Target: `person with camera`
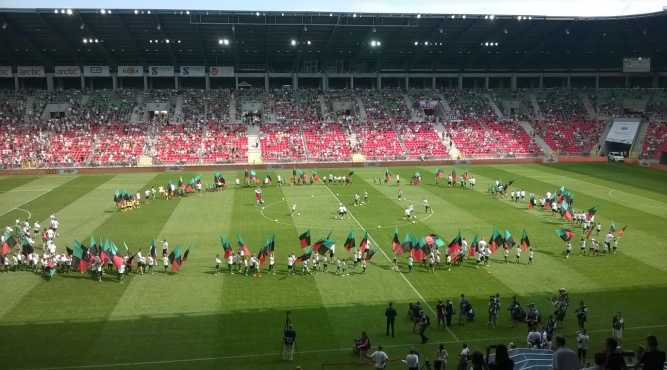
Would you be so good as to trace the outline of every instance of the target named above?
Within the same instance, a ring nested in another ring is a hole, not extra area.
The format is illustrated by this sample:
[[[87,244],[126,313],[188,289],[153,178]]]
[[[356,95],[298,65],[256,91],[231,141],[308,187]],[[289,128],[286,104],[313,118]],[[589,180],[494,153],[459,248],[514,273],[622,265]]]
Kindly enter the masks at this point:
[[[421,339],[421,343],[424,344],[428,342],[429,338],[425,336],[425,332],[426,330],[430,325],[430,318],[422,311],[420,311],[420,315],[421,317],[419,321],[419,331],[418,333]]]
[[[624,328],[624,320],[621,312],[618,312],[612,319],[613,337],[618,343],[618,347],[622,346],[622,336]]]
[[[448,298],[446,299],[445,308],[445,314],[446,326],[449,327],[451,326],[451,321],[452,317],[455,313],[453,302]]]
[[[497,301],[497,298],[493,296],[490,296],[488,307],[488,321],[486,325],[490,325],[494,328],[496,327],[497,321],[497,314],[499,307],[499,305]]]
[[[590,339],[588,335],[587,334],[585,329],[581,329],[583,330],[578,334],[577,340],[578,348],[578,356],[580,364],[582,367],[585,365],[587,352],[587,347]]]
[[[518,321],[523,318],[521,318],[521,308],[520,303],[517,298],[515,294],[512,298],[512,300],[509,305],[508,310],[510,314],[510,319],[512,323],[511,329],[512,328],[518,328]]]
[[[359,353],[359,358],[360,362],[365,356],[366,358],[368,351],[371,347],[370,340],[367,335],[366,331],[362,331],[361,333],[361,337],[359,340],[355,340],[355,344],[354,351],[358,353]],[[381,345],[380,348],[378,349],[381,349]]]
[[[436,353],[435,357],[434,366],[434,370],[446,370],[448,354],[445,348],[444,344],[440,344]]]
[[[284,345],[283,360],[293,361],[293,356],[294,348],[296,337],[296,332],[293,328],[292,324],[289,324],[287,330],[285,330],[283,340]]]
[[[575,312],[576,313],[579,327],[580,330],[584,330],[585,323],[587,320],[587,308],[583,301],[580,301],[580,305]]]
[[[458,303],[459,309],[459,325],[465,325],[467,311],[470,304],[468,300],[463,293],[462,295],[461,293],[461,297]]]

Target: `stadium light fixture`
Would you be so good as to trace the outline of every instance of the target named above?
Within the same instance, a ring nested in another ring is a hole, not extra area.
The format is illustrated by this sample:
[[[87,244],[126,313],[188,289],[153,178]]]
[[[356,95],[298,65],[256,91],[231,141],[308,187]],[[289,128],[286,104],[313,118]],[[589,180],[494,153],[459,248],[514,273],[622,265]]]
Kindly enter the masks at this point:
[[[147,14],[149,14],[150,16],[151,12],[150,9],[149,11],[148,9]]]
[[[100,13],[104,15],[105,13],[106,15],[106,10],[104,9],[102,9],[101,8]]]
[[[428,41],[425,41],[424,44],[426,46],[430,45],[429,44]]]
[[[419,44],[416,40],[414,44],[416,46]]]
[[[94,40],[96,44],[97,43],[100,41],[97,39]]]
[[[490,15],[489,18],[490,20],[494,20],[495,16],[494,15]]]
[[[260,12],[256,12],[256,16],[260,16]]]
[[[84,44],[88,42],[88,40],[84,38],[83,41]]]
[[[489,16],[488,18],[488,15],[483,18],[487,20],[488,20]]]
[[[161,30],[161,25],[159,22],[157,25],[157,30]]]
[[[355,13],[354,12],[353,17],[356,18],[357,14]]]
[[[417,14],[417,18],[420,19],[421,18],[421,14]]]
[[[63,9],[61,10],[61,14],[65,14],[66,11]]]
[[[467,17],[464,15],[461,17],[464,19]]]
[[[169,41],[171,40],[167,39],[165,41],[167,44],[171,42]]]
[[[58,12],[58,9],[55,9],[54,12],[56,14],[58,14],[59,10]]]
[[[181,42],[181,40],[178,40],[179,45]]]
[[[153,43],[153,40],[149,40],[149,43]],[[85,41],[85,40],[84,39],[84,41]]]
[[[186,11],[186,15],[190,15],[190,11]]]
[[[444,31],[441,27],[439,30],[439,34],[440,32],[441,34],[445,32]]]
[[[570,33],[569,29],[566,29],[565,32],[568,36]]]
[[[307,45],[311,45],[311,41],[309,39],[307,42]]]
[[[82,23],[80,26],[80,28],[82,31],[85,27],[85,24]]]
[[[454,19],[455,19],[455,15],[452,15],[451,18]]]
[[[135,16],[136,15],[140,12],[139,11],[135,9],[134,12]]]
[[[304,32],[307,32],[308,30],[307,26],[304,25],[304,29],[303,27]]]
[[[375,41],[371,41],[370,45],[373,47],[375,47],[376,46],[376,42]]]
[[[72,15],[72,10],[71,9],[67,9],[66,13],[69,15]]]
[[[291,45],[294,46],[297,44],[296,40],[291,40]]]

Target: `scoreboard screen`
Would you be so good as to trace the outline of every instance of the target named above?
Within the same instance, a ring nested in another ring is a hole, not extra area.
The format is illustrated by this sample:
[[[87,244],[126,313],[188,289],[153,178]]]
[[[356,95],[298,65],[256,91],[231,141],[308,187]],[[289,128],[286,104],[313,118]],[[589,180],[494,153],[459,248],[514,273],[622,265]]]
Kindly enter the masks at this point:
[[[642,57],[635,57],[631,58],[623,58],[623,72],[636,73],[647,72],[651,72],[651,59],[647,57],[646,58]]]

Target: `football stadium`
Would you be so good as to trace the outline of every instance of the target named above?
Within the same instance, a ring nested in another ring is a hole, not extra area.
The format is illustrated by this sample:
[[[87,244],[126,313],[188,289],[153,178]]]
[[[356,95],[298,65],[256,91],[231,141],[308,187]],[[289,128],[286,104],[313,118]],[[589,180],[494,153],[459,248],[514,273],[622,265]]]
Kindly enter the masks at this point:
[[[495,370],[664,369],[667,334],[667,74],[667,3],[652,0],[633,3],[584,1],[425,3],[387,1],[198,3],[105,1],[49,2],[0,2],[0,293],[0,368],[5,369],[478,369]]]

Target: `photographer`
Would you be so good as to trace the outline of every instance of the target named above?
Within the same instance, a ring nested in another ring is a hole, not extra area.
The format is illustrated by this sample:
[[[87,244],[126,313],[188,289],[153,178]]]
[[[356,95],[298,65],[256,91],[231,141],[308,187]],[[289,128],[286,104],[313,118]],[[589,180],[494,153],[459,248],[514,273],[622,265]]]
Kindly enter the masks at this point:
[[[507,347],[503,344],[499,344],[494,346],[496,350],[494,361],[488,364],[489,370],[513,370],[514,365],[514,361],[510,359]]]
[[[495,328],[496,327],[497,319],[497,313],[499,308],[499,304],[496,297],[492,296],[491,295],[489,299],[488,310],[488,315],[489,313],[487,325],[491,325]]]
[[[508,309],[512,323],[511,329],[512,328],[518,328],[518,322],[524,319],[520,304],[518,300],[517,301],[516,296],[513,296],[512,300]]]
[[[293,361],[294,346],[296,338],[296,333],[291,324],[290,323],[286,331],[285,329],[283,340],[284,345],[283,360]]]
[[[585,323],[587,320],[587,308],[583,301],[580,301],[580,305],[575,312],[576,313],[579,327],[579,330],[584,330]]]
[[[622,346],[622,336],[624,328],[624,320],[621,312],[618,312],[612,319],[613,337],[618,343],[618,347]]]
[[[434,366],[434,370],[445,370],[447,365],[447,362],[448,354],[445,348],[444,344],[440,344],[436,353],[435,357]]]
[[[526,323],[529,328],[534,330],[537,325],[539,321],[539,312],[535,305],[532,303],[530,304],[529,305],[529,309],[526,315]]]
[[[554,315],[556,319],[556,327],[562,327],[563,323],[568,307],[568,301],[565,294],[562,290],[560,298],[552,298],[551,300],[554,307],[555,308]]]

